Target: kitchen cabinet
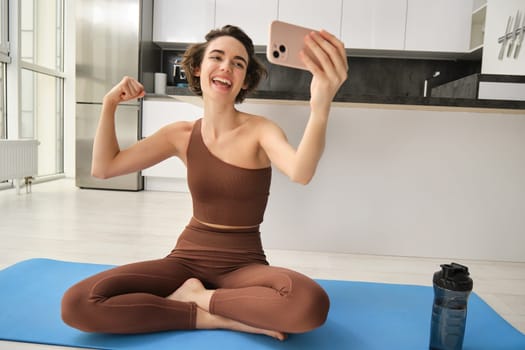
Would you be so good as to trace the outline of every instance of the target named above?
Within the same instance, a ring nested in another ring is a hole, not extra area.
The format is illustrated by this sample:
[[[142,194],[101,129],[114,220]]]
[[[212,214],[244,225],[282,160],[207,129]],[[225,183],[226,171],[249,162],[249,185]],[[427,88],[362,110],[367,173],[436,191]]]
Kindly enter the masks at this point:
[[[370,105],[349,103],[334,105],[331,111],[327,138],[332,146],[326,149],[314,181],[306,188],[292,185],[289,179],[276,170],[273,174],[270,200],[263,225],[265,245],[269,248],[335,251],[347,247],[366,254],[443,256],[443,249],[427,243],[438,237],[443,241],[462,242],[448,246],[447,254],[477,259],[523,260],[524,254],[523,216],[525,165],[525,139],[521,130],[525,129],[523,111],[488,110],[403,106]],[[249,99],[237,107],[248,113],[266,116],[279,125],[293,143],[300,140],[308,119],[308,102],[262,102]],[[494,233],[502,227],[506,228],[501,244],[494,245]],[[290,207],[302,211],[300,220],[290,214]],[[301,233],[302,239],[299,243],[294,235],[287,234],[291,229]],[[329,232],[331,239],[319,240],[319,232]],[[164,106],[156,117],[166,115]],[[349,217],[344,226],[340,224],[343,217]],[[471,247],[466,253],[465,246],[472,242]],[[196,96],[187,100],[200,101]],[[374,244],[374,242],[389,242],[389,244]],[[161,190],[168,190],[165,182]]]
[[[342,39],[347,49],[358,49],[373,50],[379,55],[381,50],[393,51],[402,56],[404,51],[411,58],[414,52],[419,53],[425,52],[425,57],[432,57],[433,52],[441,58],[445,54],[455,55],[468,52],[483,41],[484,18],[486,10],[485,0],[372,0],[368,1],[356,0],[327,0],[320,2],[316,0],[248,0],[240,2],[236,0],[197,0],[190,2],[179,0],[156,0],[154,12],[153,40],[158,43],[173,44],[202,42],[206,33],[211,29],[231,24],[241,27],[252,39],[255,45],[262,46],[267,45],[268,29],[269,23],[276,19],[315,29],[325,29]]]
[[[162,127],[171,123],[179,121],[191,121],[201,117],[203,113],[202,108],[189,103],[172,100],[145,100],[143,103],[143,114],[142,133],[143,137],[150,136]],[[180,159],[173,157],[165,160],[153,166],[142,171],[142,175],[148,177],[173,178],[186,179],[186,168]]]
[[[480,99],[503,100],[508,100],[525,101],[525,83],[499,82],[483,82],[483,81],[479,83],[478,98]]]
[[[339,37],[341,36],[341,18],[342,0],[326,0],[322,1],[314,0],[279,0],[279,6],[278,19],[287,22],[289,22],[314,29],[324,29]]]
[[[204,37],[215,25],[215,0],[195,0],[191,1],[175,0],[155,0],[154,7],[153,42],[180,43],[191,43],[204,41]]]
[[[470,38],[473,0],[442,0],[438,1],[434,0],[408,0],[405,42],[405,50],[416,51],[453,52],[468,52],[470,45]]]
[[[522,36],[514,36],[517,32],[519,27],[524,26],[525,6],[525,0],[487,0],[483,43],[481,72],[485,74],[525,76],[525,41]],[[507,42],[503,43],[503,35],[507,35]]]
[[[404,50],[406,16],[407,10],[407,0],[371,0],[367,1],[357,0],[343,0],[343,7],[341,25],[341,37],[347,48],[354,49],[371,49],[400,50]]]
[[[230,24],[238,26],[244,30],[251,38],[255,45],[267,45],[269,24],[273,21],[277,19],[278,5],[278,0],[246,0],[242,1],[234,0],[216,0],[216,4],[215,21],[216,27],[222,27],[223,25]]]
[[[487,5],[486,1],[481,1],[477,0],[479,1],[474,1],[474,6],[472,14],[471,24],[470,49],[472,51],[482,48],[484,39],[485,24],[486,12]]]

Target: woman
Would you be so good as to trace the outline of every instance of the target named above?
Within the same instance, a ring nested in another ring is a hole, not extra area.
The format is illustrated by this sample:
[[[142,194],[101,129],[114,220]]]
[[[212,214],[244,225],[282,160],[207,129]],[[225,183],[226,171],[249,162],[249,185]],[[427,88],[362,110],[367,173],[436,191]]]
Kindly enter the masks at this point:
[[[255,88],[265,70],[255,56],[252,42],[242,30],[232,25],[208,33],[206,42],[190,47],[185,54],[184,65],[192,90],[203,97],[204,115],[198,121],[172,123],[125,150],[120,150],[115,133],[114,118],[116,107],[121,102],[142,97],[145,93],[142,84],[127,76],[106,94],[94,143],[92,174],[100,178],[107,178],[141,170],[172,156],[178,156],[188,167],[188,181],[193,201],[193,217],[170,254],[162,259],[125,265],[105,271],[80,282],[68,290],[62,299],[62,318],[69,325],[88,332],[119,333],[138,333],[182,329],[207,329],[220,328],[267,335],[282,340],[290,333],[306,332],[322,325],[326,319],[329,306],[328,296],[315,281],[294,271],[268,265],[260,241],[259,225],[262,221],[268,197],[272,164],[294,181],[307,184],[313,176],[323,150],[331,101],[347,76],[347,62],[343,44],[332,35],[324,31],[312,33],[305,37],[305,43],[312,51],[321,65],[316,65],[310,57],[302,54],[302,59],[313,75],[311,86],[311,114],[303,137],[296,151],[289,143],[283,131],[275,124],[264,117],[246,114],[235,109],[235,103],[242,102],[247,93]]]

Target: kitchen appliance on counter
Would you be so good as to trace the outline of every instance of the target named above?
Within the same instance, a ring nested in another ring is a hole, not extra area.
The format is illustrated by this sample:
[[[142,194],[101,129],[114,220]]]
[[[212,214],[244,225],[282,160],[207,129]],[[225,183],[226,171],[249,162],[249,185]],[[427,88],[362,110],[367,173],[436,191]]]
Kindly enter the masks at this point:
[[[108,189],[138,191],[143,189],[143,179],[140,172],[103,180],[91,177],[91,164],[93,141],[101,110],[103,96],[125,76],[134,77],[144,84],[146,91],[153,92],[154,80],[154,73],[160,69],[160,49],[152,42],[153,10],[153,0],[76,0],[76,170],[76,186],[83,188]],[[141,138],[141,101],[133,100],[119,105],[116,112],[116,131],[121,149],[131,145]]]

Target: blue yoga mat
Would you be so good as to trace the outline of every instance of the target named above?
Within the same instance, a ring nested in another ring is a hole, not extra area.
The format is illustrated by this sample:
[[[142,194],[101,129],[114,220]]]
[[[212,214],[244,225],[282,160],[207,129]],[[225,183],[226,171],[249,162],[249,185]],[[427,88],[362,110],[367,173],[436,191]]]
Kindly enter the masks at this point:
[[[106,265],[67,262],[47,259],[31,259],[19,263],[0,271],[0,339],[6,340],[102,349],[220,349],[248,349],[252,350],[267,349],[338,349],[377,350],[392,349],[415,350],[428,349],[430,321],[433,292],[431,287],[327,280],[317,280],[328,291],[331,301],[331,307],[327,322],[321,328],[305,334],[292,335],[283,343],[265,336],[240,333],[223,330],[176,331],[139,335],[111,335],[83,333],[64,324],[60,317],[60,301],[65,290],[74,283],[88,276],[111,267]],[[470,296],[464,350],[525,350],[525,336],[510,325],[474,293]]]

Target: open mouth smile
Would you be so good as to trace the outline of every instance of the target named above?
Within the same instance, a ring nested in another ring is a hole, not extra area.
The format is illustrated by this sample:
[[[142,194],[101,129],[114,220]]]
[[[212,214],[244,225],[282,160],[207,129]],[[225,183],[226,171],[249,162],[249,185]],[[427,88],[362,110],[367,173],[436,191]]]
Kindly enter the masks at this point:
[[[212,79],[212,81],[213,83],[221,85],[227,87],[231,87],[232,83],[230,80],[224,78],[216,77]]]

